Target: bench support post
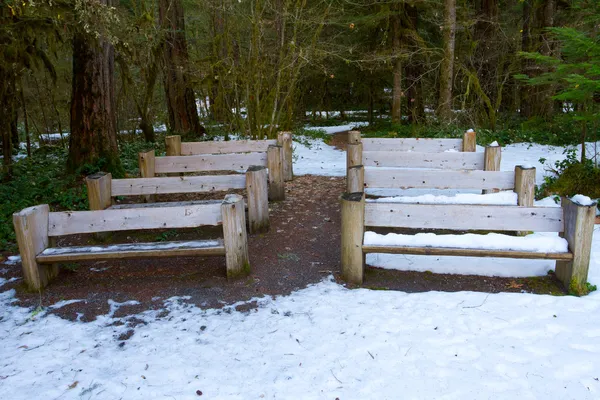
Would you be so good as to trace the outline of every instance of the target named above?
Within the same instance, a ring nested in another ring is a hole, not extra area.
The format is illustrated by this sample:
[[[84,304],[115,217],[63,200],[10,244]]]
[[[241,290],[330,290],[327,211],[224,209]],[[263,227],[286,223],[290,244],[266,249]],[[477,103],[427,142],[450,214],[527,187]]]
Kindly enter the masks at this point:
[[[283,171],[283,147],[276,145],[269,145],[267,152],[267,161],[269,184],[269,200],[274,201],[281,201],[285,200],[285,191]]]
[[[141,178],[152,178],[156,176],[155,169],[155,150],[151,150],[146,152],[141,152],[138,154],[138,158],[140,173]],[[146,202],[154,202],[155,196],[153,195],[145,195],[144,198]]]
[[[166,156],[181,156],[181,135],[172,135],[170,136],[166,136],[165,138],[166,152]],[[183,173],[171,173],[166,176],[183,176]]]
[[[365,266],[362,248],[364,233],[364,223],[365,203],[363,191],[356,193],[344,193],[341,197],[341,261],[342,275],[343,279],[350,283],[357,284],[362,284],[364,277],[364,270]]]
[[[587,281],[595,218],[596,204],[588,205],[580,205],[567,198],[562,198],[562,206],[564,214],[564,231],[561,235],[566,239],[569,245],[569,249],[573,254],[573,260],[569,261],[557,261],[556,266],[556,275],[570,293],[578,296],[588,294]]]
[[[486,146],[484,154],[484,171],[500,171],[501,153],[501,146]],[[500,191],[497,189],[492,189],[488,190],[483,191],[484,194],[489,193],[495,193]]]
[[[360,192],[364,191],[364,165],[356,165],[348,168],[347,177],[347,192],[350,193]]]
[[[267,171],[264,166],[250,166],[246,173],[246,185],[248,204],[248,213],[249,231],[251,234],[268,232],[270,224],[269,220],[268,197],[268,184]]]
[[[347,144],[347,170],[352,167],[358,165],[362,165],[362,160],[363,146],[362,142],[357,144]]]
[[[87,176],[85,180],[87,188],[89,206],[90,210],[103,210],[110,207],[112,203],[112,199],[111,195],[112,191],[112,175],[109,173],[100,172],[95,174]]]
[[[292,132],[278,132],[277,144],[283,147],[283,171],[284,181],[293,181],[293,160],[292,137]]]
[[[476,150],[476,132],[472,130],[469,130],[463,134],[463,144],[462,151],[465,152],[475,152]]]
[[[244,204],[243,197],[235,194],[228,194],[225,198],[221,206],[223,225],[227,278],[231,279],[249,274],[250,270]]]
[[[535,194],[535,185],[536,169],[533,167],[526,168],[522,166],[515,166],[515,192],[517,193],[518,199],[517,206],[533,207]],[[517,235],[522,237],[530,233],[527,231],[518,231]]]
[[[17,213],[13,213],[13,222],[17,241],[22,261],[22,265],[25,284],[32,290],[38,291],[45,287],[49,282],[57,273],[55,267],[39,264],[36,260],[36,256],[48,247],[49,239],[48,234],[49,206],[45,204],[27,208]]]

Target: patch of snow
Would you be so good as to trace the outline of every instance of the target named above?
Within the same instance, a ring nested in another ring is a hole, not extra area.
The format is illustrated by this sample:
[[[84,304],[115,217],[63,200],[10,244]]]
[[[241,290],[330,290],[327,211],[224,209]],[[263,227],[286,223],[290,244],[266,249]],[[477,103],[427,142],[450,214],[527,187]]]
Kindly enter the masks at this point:
[[[348,131],[369,125],[367,122],[355,122],[351,124],[332,126],[308,126],[304,129],[310,131],[314,131],[323,130],[327,134],[331,134]]]
[[[48,248],[43,251],[41,255],[52,255],[70,253],[74,252],[81,253],[93,252],[97,253],[119,251],[150,250],[164,250],[178,248],[202,248],[206,247],[217,246],[222,243],[218,240],[208,240],[206,241],[190,241],[168,242],[144,243],[139,243],[123,244],[104,246],[79,246],[55,248]]]
[[[50,309],[59,309],[66,306],[84,301],[85,300],[78,299],[74,299],[72,300],[62,300],[48,307]]]
[[[294,175],[307,175],[311,174],[329,176],[346,176],[346,152],[335,148],[324,143],[322,139],[305,138],[301,143],[294,140],[293,157],[293,169]]]
[[[7,265],[15,265],[19,263],[21,263],[21,256],[19,255],[15,255],[17,256],[8,256],[6,261],[4,261],[4,264]]]
[[[499,145],[497,141],[492,142],[490,145],[489,143],[489,147],[498,147]]]
[[[364,245],[371,245],[392,246],[409,247],[433,247],[454,248],[500,250],[527,251],[543,253],[553,253],[568,252],[568,244],[566,239],[556,236],[543,235],[534,233],[523,237],[511,236],[503,234],[493,233],[489,233],[485,235],[477,234],[464,234],[460,235],[450,234],[439,235],[432,233],[418,233],[414,235],[410,235],[390,233],[384,235],[373,232],[367,231],[364,236]]]
[[[475,132],[474,129],[469,129],[468,128],[467,133],[471,133]]]
[[[450,152],[455,153],[459,151],[455,149],[446,149],[448,150],[443,151],[448,153]]]
[[[511,191],[503,191],[501,192],[486,194],[471,194],[459,193],[453,196],[437,195],[428,194],[416,196],[405,196],[387,197],[375,199],[367,199],[366,202],[399,203],[424,204],[476,204],[499,205],[517,205],[518,195]]]
[[[595,204],[595,203],[590,197],[583,195],[577,194],[579,195],[574,195],[571,199],[571,201],[582,206],[591,206]]]

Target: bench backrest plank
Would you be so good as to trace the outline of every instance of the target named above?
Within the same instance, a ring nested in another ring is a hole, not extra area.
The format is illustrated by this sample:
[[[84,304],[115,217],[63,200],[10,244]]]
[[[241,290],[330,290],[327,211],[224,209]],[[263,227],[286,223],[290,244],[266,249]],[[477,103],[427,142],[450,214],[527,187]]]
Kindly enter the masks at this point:
[[[449,139],[427,138],[362,138],[363,147],[363,151],[375,151],[426,152],[443,152],[447,150],[451,150],[462,151],[463,145],[463,139]]]
[[[246,175],[209,175],[207,176],[197,176],[142,178],[124,179],[116,179],[112,180],[111,191],[111,196],[140,195],[182,193],[194,193],[218,191],[223,191],[231,189],[244,189],[246,186]]]
[[[365,167],[384,167],[407,168],[445,169],[454,170],[483,170],[485,165],[484,158],[484,153],[470,152],[450,152],[432,153],[410,152],[386,151],[363,151],[362,156],[362,162]]]
[[[398,189],[421,188],[452,189],[494,189],[507,190],[515,188],[515,173],[511,171],[492,171],[470,170],[415,170],[375,168],[369,167],[364,170],[364,179],[365,187],[370,188],[394,188]]]
[[[49,214],[48,236],[59,236],[73,234],[130,230],[145,229],[157,229],[188,228],[206,225],[218,225],[222,223],[221,205],[223,201],[217,200],[210,203],[180,207],[158,208],[114,209],[92,211],[54,212]]]
[[[376,227],[395,227],[433,229],[468,230],[528,231],[549,232],[561,232],[564,230],[563,211],[561,207],[522,207],[486,205],[482,206],[476,205],[433,205],[382,203],[366,202],[365,207],[365,225]]]
[[[236,153],[259,152],[267,152],[268,146],[277,144],[277,140],[237,140],[233,141],[217,141],[195,142],[181,142],[181,155],[184,156],[206,154],[225,154]]]
[[[232,171],[245,170],[254,165],[261,166],[267,166],[267,153],[239,153],[241,154],[219,155],[174,156],[156,157],[155,162],[155,173],[174,173],[187,172],[210,171]]]

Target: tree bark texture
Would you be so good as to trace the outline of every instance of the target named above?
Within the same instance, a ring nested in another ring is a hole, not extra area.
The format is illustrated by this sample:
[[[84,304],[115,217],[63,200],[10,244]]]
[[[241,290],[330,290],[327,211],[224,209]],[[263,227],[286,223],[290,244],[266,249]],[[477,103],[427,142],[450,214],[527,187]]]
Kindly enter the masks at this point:
[[[440,68],[440,89],[438,109],[438,116],[442,122],[450,122],[452,115],[452,89],[454,65],[455,43],[456,21],[456,0],[444,0],[444,15],[443,38],[444,56]]]
[[[392,105],[391,114],[392,122],[397,124],[401,123],[402,117],[402,99],[404,94],[402,87],[402,76],[403,68],[401,56],[402,38],[402,5],[399,4],[394,7],[394,13],[392,16],[392,33],[393,37],[392,42],[393,60],[393,78],[392,101]]]
[[[191,85],[189,74],[189,60],[185,30],[184,12],[181,0],[159,0],[159,20],[161,28],[165,31],[164,52],[164,85],[171,133],[185,135],[190,134],[205,135],[205,129],[200,123],[197,111],[194,92]]]
[[[119,159],[116,132],[116,114],[114,68],[114,47],[103,38],[95,39],[92,35],[79,31],[73,36],[73,65],[72,96],[70,118],[71,131],[69,142],[68,169],[74,171],[86,164],[95,164],[102,162],[102,168],[116,176],[122,175],[122,168]],[[110,5],[111,0],[101,0],[105,5]]]

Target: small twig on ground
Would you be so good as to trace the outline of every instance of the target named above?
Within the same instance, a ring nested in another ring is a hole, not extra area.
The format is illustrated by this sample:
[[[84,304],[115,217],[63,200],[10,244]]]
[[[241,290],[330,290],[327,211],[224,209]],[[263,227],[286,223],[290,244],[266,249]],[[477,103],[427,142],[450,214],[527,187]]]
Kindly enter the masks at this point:
[[[375,359],[374,356],[370,353],[371,352],[367,350],[368,354],[370,355],[372,359]]]
[[[343,382],[342,382],[337,378],[333,372],[333,371],[331,368],[330,371],[333,377],[341,384],[343,384]]]
[[[489,292],[485,298],[482,303],[476,306],[466,306],[462,307],[463,309],[468,308],[478,308],[482,306],[486,302],[488,297],[489,297],[490,293]]]

